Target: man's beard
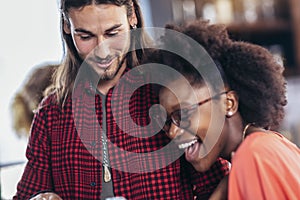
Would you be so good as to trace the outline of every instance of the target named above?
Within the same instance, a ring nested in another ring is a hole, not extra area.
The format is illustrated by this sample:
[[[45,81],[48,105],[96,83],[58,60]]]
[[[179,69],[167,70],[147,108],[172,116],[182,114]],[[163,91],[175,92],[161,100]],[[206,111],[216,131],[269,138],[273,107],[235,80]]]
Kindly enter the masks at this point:
[[[120,57],[115,58],[117,59],[117,64],[116,62],[117,67],[116,70],[110,71],[109,72],[110,66],[107,70],[107,72],[105,69],[105,72],[99,76],[99,80],[102,80],[107,81],[112,79],[117,75],[120,70],[122,65],[123,65],[125,59],[123,56],[122,58]]]

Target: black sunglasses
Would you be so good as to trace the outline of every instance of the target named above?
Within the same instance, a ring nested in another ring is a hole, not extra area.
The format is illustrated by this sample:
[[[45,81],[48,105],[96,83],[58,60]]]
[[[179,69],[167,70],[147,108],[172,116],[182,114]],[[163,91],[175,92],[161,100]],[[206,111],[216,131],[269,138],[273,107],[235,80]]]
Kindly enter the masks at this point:
[[[164,127],[161,129],[166,132],[168,132],[171,125],[171,123],[172,123],[178,127],[185,129],[189,127],[190,126],[190,122],[191,121],[187,120],[192,112],[199,106],[200,106],[212,100],[217,99],[218,99],[220,95],[226,94],[230,91],[227,91],[220,93],[213,96],[209,98],[192,105],[189,106],[185,108],[176,110],[171,113],[169,117],[168,115],[166,121],[161,113],[154,116],[155,119],[157,123],[160,127]]]

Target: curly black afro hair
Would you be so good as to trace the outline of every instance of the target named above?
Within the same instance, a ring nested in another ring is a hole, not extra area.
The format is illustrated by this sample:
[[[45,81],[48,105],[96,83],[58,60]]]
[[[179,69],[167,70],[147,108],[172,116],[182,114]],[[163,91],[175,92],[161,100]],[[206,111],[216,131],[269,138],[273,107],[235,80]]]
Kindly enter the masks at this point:
[[[240,41],[235,41],[229,38],[228,33],[225,26],[220,24],[211,24],[207,21],[201,20],[197,20],[180,25],[168,24],[165,28],[187,35],[202,45],[213,60],[217,62],[219,67],[224,73],[226,81],[231,90],[236,91],[239,97],[239,111],[243,119],[245,124],[250,123],[254,123],[258,126],[275,129],[279,127],[280,123],[284,116],[284,107],[287,103],[286,96],[286,82],[283,75],[283,66],[275,60],[272,54],[266,49],[258,45]],[[176,57],[169,52],[159,50],[149,56],[152,62],[164,64],[174,68],[189,79],[192,85],[197,82],[201,82],[201,77],[193,67],[184,58]],[[190,45],[180,39],[180,37],[173,37],[166,33],[162,38],[162,42],[166,45],[176,45],[193,55],[197,54]]]

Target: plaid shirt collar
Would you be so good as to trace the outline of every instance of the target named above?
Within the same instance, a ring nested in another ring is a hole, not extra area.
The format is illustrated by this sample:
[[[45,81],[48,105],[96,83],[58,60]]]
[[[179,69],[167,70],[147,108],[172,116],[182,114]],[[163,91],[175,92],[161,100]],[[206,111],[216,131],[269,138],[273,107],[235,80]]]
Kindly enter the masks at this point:
[[[121,84],[125,84],[129,86],[130,87],[134,87],[134,85],[140,85],[147,82],[146,81],[150,79],[148,78],[147,77],[147,73],[144,71],[137,69],[126,67],[119,81],[111,90]],[[97,88],[93,82],[89,80],[90,81],[85,81],[83,84],[83,90],[89,95],[95,94],[98,93],[97,90],[98,92]]]

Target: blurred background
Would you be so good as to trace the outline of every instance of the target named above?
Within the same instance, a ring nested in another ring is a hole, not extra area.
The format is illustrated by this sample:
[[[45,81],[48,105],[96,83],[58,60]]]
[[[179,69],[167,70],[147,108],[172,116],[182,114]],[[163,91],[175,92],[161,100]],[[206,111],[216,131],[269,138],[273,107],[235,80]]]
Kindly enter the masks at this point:
[[[238,40],[247,41],[261,45],[269,49],[279,61],[282,56],[285,69],[285,73],[288,83],[288,105],[286,109],[286,116],[280,131],[289,139],[300,146],[300,92],[300,46],[300,0],[159,0],[140,0],[147,27],[164,27],[165,23],[201,18],[209,19],[213,23],[223,23],[227,25],[231,37]],[[60,63],[62,56],[62,45],[60,37],[59,16],[57,1],[25,0],[3,2],[0,9],[0,23],[2,27],[0,42],[0,73],[1,91],[0,106],[1,110],[0,119],[0,178],[2,199],[11,199],[16,190],[16,185],[21,176],[25,160],[25,151],[28,138],[26,134],[17,134],[13,127],[11,106],[14,97],[28,79],[33,70],[42,65]]]
[[[12,117],[11,107],[12,101],[15,95],[23,86],[32,70],[42,63],[56,63],[60,62],[62,55],[62,48],[59,30],[59,16],[56,1],[34,0],[2,1],[0,11],[1,36],[0,39],[0,81],[1,86],[0,111],[0,171],[1,191],[2,199],[11,199],[16,190],[16,185],[22,173],[25,160],[25,152],[27,141],[27,136],[17,134],[12,125]]]
[[[224,23],[228,28],[230,37],[237,40],[247,41],[253,43],[261,45],[270,50],[278,61],[283,63],[285,67],[284,75],[287,79],[288,85],[288,105],[286,108],[286,117],[281,127],[281,132],[289,139],[300,146],[300,92],[300,56],[300,0],[162,0],[158,2],[154,0],[149,1],[151,9],[153,26],[164,26],[165,23],[174,21],[179,23],[185,20],[189,20],[201,18],[209,19],[211,23]]]

